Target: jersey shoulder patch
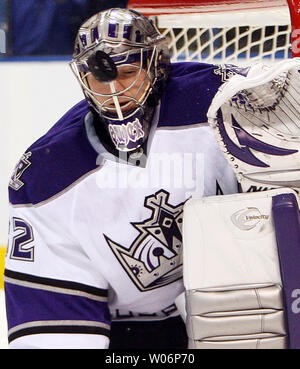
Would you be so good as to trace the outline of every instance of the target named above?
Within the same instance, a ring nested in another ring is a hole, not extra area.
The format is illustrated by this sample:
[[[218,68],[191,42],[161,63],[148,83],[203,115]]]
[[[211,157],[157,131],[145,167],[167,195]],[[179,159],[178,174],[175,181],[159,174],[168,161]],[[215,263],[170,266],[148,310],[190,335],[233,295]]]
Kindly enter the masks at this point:
[[[97,154],[91,146],[87,138],[84,123],[84,119],[89,110],[87,103],[85,101],[81,101],[67,112],[47,133],[30,146],[22,156],[15,168],[9,183],[9,197],[10,203],[14,205],[21,204],[38,204],[50,198],[65,189],[81,177],[96,168]]]

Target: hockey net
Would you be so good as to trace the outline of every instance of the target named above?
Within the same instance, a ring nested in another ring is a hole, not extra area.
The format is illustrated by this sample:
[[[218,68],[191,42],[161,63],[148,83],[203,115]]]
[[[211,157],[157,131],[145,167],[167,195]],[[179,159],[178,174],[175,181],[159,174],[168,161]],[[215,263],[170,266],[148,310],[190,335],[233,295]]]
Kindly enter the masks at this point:
[[[294,39],[294,45],[298,46],[296,40],[298,36],[297,20],[300,6],[300,1],[291,0],[182,0],[130,0],[128,6],[153,19],[162,34],[168,38],[171,52],[172,61],[199,61],[211,63],[222,63],[247,64],[263,60],[267,62],[274,62],[296,55],[292,50],[291,43]]]

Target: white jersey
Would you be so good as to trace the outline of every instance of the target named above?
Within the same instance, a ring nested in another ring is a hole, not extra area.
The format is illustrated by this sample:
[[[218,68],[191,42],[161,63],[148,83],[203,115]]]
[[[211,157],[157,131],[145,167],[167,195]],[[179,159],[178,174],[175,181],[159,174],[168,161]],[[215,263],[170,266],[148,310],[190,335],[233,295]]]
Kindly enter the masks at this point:
[[[206,123],[205,117],[211,98],[222,81],[218,67],[199,64],[180,63],[175,69],[175,76],[157,109],[148,143],[146,162],[133,165],[113,157],[105,150],[95,132],[92,115],[85,100],[76,105],[44,136],[31,146],[22,157],[10,181],[10,225],[9,246],[6,260],[5,283],[10,346],[20,348],[33,347],[96,348],[107,347],[109,342],[109,329],[111,320],[156,320],[178,315],[174,300],[184,290],[182,280],[182,217],[183,205],[188,198],[237,192],[236,178],[219,148],[211,129]],[[197,85],[197,77],[203,83],[212,84],[211,92],[199,86],[193,101],[186,99],[187,88],[195,93],[192,84]],[[181,107],[170,97],[177,86],[181,91]],[[194,106],[193,110],[183,111],[184,104]],[[177,114],[169,114],[170,109]]]

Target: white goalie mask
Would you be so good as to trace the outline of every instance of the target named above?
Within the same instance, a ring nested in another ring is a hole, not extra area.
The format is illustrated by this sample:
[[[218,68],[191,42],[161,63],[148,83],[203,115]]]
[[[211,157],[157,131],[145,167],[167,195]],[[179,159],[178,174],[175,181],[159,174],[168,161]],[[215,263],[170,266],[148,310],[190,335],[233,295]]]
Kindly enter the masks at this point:
[[[96,14],[85,22],[80,28],[77,35],[71,68],[79,81],[88,102],[100,116],[105,125],[116,148],[121,151],[131,151],[137,149],[147,138],[150,128],[152,113],[160,95],[163,84],[167,80],[170,62],[167,41],[157,30],[150,20],[135,11],[127,9],[113,8]]]

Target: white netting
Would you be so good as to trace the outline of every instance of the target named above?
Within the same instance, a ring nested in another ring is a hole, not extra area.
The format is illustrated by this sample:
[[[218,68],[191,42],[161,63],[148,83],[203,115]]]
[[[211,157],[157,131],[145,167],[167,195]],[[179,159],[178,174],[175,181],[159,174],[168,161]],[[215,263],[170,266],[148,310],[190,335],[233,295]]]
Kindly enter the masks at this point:
[[[153,18],[161,32],[169,39],[172,58],[172,62],[184,60],[189,61],[217,62],[248,63],[264,59],[271,62],[291,56],[290,38],[291,32],[290,15],[287,4],[273,7],[263,7],[255,9],[235,9],[228,11],[224,4],[218,8],[214,7],[205,12],[201,7],[199,12],[180,14],[182,9],[172,9],[170,13],[157,15]],[[261,0],[260,7],[265,3]]]
[[[235,62],[239,61],[241,62],[256,61],[265,59],[271,62],[280,59],[286,58],[290,56],[290,25],[285,25],[277,26],[250,26],[217,28],[181,28],[161,29],[162,33],[169,39],[172,58],[172,61],[181,61],[179,60],[194,61],[199,60],[205,62]]]

